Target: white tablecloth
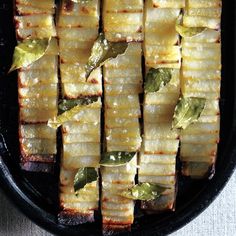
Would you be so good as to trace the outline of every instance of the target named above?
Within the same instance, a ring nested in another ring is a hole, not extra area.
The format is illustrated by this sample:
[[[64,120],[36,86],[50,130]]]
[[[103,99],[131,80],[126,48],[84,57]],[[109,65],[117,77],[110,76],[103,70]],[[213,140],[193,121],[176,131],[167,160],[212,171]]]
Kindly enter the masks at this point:
[[[209,208],[203,212],[200,216],[186,226],[171,235],[172,236],[236,236],[236,171],[225,188],[219,196]],[[40,228],[33,223],[16,210],[1,193],[0,196],[0,236],[52,236]]]

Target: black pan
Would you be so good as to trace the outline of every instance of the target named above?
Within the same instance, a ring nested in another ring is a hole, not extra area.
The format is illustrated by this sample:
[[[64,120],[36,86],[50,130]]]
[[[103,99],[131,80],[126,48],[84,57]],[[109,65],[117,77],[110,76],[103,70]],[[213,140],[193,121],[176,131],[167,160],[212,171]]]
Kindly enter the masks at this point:
[[[15,44],[15,34],[12,19],[12,0],[0,0],[0,134],[0,185],[2,189],[17,207],[27,216],[38,225],[51,232],[58,235],[87,235],[101,235],[101,218],[98,213],[96,223],[72,227],[58,224],[56,215],[58,210],[58,168],[56,168],[54,175],[38,173],[26,173],[20,170],[19,165],[19,147],[17,131],[18,127],[17,86],[17,78],[16,74],[6,75],[6,72],[9,68]],[[235,53],[236,38],[235,35],[236,30],[235,15],[236,9],[234,0],[224,0],[223,5],[222,28],[222,58],[223,68],[222,75],[221,114],[221,140],[219,145],[219,149],[215,176],[210,180],[193,181],[185,177],[179,176],[179,190],[177,198],[176,211],[157,215],[147,216],[143,216],[140,212],[136,212],[136,219],[131,231],[133,232],[126,235],[166,235],[178,229],[193,219],[203,211],[216,197],[225,185],[233,172],[236,165],[236,81],[235,70],[236,66]]]

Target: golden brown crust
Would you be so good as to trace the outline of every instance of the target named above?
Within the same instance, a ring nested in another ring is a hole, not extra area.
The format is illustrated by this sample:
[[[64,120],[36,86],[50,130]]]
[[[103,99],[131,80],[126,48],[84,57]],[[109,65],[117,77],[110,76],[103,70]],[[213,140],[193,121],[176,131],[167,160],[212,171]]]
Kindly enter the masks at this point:
[[[58,214],[58,222],[64,225],[77,225],[86,223],[90,222],[94,222],[94,214],[93,210],[91,213],[84,214],[86,213],[80,213],[73,210],[67,209],[62,211]]]
[[[129,225],[124,225],[108,224],[103,224],[103,235],[105,236],[114,235],[118,235],[120,233],[131,231],[131,227],[130,223]]]
[[[28,154],[24,153],[24,152],[21,148],[21,161],[24,162],[39,162],[50,163],[54,163],[56,158],[56,155],[46,154]]]

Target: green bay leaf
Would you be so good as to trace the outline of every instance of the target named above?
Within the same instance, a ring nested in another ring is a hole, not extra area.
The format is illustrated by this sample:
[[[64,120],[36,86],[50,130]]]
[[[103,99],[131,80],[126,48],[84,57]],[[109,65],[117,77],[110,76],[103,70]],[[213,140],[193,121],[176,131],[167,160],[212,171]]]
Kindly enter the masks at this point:
[[[61,114],[75,107],[76,106],[81,105],[79,106],[88,105],[90,104],[98,101],[98,97],[88,97],[86,98],[82,98],[69,100],[63,99],[59,102],[58,108],[59,110],[59,114]]]
[[[145,201],[153,200],[157,199],[167,188],[161,186],[156,184],[148,183],[140,183],[127,190],[121,192],[120,194],[121,196],[129,199],[138,200],[147,200]]]
[[[167,85],[170,81],[172,77],[172,73],[173,69],[165,68],[160,68],[156,69],[152,68],[148,71],[145,81],[144,86],[145,93],[157,92],[158,91],[163,87]]]
[[[86,75],[86,79],[88,79],[93,70],[101,66],[107,61],[125,53],[127,48],[128,48],[128,43],[126,42],[109,42],[109,41],[105,39],[104,33],[100,33],[99,37],[97,39],[94,44],[92,48],[91,54],[89,58],[88,62],[85,67]]]
[[[11,72],[17,69],[28,66],[42,57],[45,53],[49,45],[50,41],[50,39],[25,39],[24,41],[18,44],[15,48],[13,58],[13,62],[9,72]]]
[[[78,195],[79,190],[83,188],[88,184],[92,182],[97,180],[98,176],[98,174],[95,168],[91,167],[86,167],[84,168],[79,168],[74,178],[74,190],[76,195]]]
[[[136,152],[128,152],[116,151],[112,151],[114,152],[109,152],[102,154],[101,161],[100,160],[100,165],[108,167],[111,167],[124,165],[131,161],[136,154]]]
[[[205,106],[206,100],[205,98],[191,97],[181,97],[178,102],[175,109],[172,123],[172,127],[175,128],[180,128],[184,129],[188,127],[191,123],[196,122],[199,118]]]
[[[75,104],[75,102],[71,102],[73,103],[71,104],[64,102],[64,104],[61,104],[61,108],[64,109],[69,108],[70,105],[72,108],[68,110],[67,110],[61,114],[58,115],[58,116],[48,120],[47,125],[52,128],[56,129],[65,123],[73,119],[73,117],[83,109],[86,108],[90,108],[94,107],[94,104],[99,100],[97,99],[93,99],[95,100],[89,99],[91,100],[86,100],[81,104],[79,103],[78,105],[74,106]]]

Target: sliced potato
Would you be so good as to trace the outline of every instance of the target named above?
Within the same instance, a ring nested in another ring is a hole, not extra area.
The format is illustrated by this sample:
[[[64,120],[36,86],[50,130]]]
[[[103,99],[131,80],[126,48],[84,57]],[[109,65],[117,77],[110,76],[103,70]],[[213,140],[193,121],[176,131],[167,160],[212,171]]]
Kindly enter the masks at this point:
[[[185,6],[185,0],[152,0],[154,7],[161,8],[184,8]]]
[[[146,140],[159,139],[159,138],[168,139],[178,139],[179,133],[179,131],[177,130],[172,130],[172,124],[170,123],[145,123],[144,121],[144,136]]]
[[[96,156],[80,156],[70,155],[72,156],[63,157],[62,162],[62,166],[63,164],[64,168],[72,170],[85,167],[99,167],[100,155]]]
[[[41,155],[48,154],[56,154],[57,150],[56,149],[56,139],[43,139],[35,138],[31,139],[25,138],[21,138],[20,141],[21,148],[23,149],[24,153],[29,154],[43,154]]]
[[[19,28],[23,29],[30,28],[46,28],[51,29],[54,27],[54,23],[53,16],[49,14],[42,14],[40,15],[35,15],[19,16],[15,16],[14,19],[16,22],[16,26],[17,30]]]
[[[17,0],[17,4],[21,4],[23,5],[35,7],[45,9],[50,9],[55,7],[55,5],[54,0],[42,0],[39,2],[36,0]]]
[[[88,96],[101,96],[102,92],[102,86],[101,84],[83,83],[75,83],[77,84],[71,83],[64,83],[62,86],[63,93],[64,97],[69,98],[69,99],[81,97]]]
[[[100,124],[99,122],[95,122],[86,124],[81,123],[72,121],[70,121],[63,124],[62,129],[63,133],[72,134],[90,134],[99,136],[100,130]]]
[[[119,2],[119,4],[115,3],[115,1],[105,0],[103,4],[103,25],[106,39],[110,41],[117,42],[122,41],[133,42],[141,41],[143,38],[142,30],[143,32],[143,13],[142,15],[143,7],[143,1],[133,1],[131,6],[131,2],[127,4],[124,2]]]
[[[19,87],[30,87],[34,86],[50,84],[54,84],[58,83],[57,71],[56,71],[57,68],[54,69],[56,70],[47,69],[48,70],[35,70],[19,71],[18,73],[18,77]]]
[[[105,101],[105,107],[108,108],[120,109],[131,108],[139,108],[140,106],[139,101],[139,97],[136,95],[119,95],[115,96],[106,96]]]
[[[39,98],[37,99],[44,97],[53,97],[53,98],[57,97],[58,91],[58,89],[57,84],[51,84],[47,85],[35,86],[30,87],[20,88],[18,90],[20,99],[21,98]]]
[[[74,144],[64,144],[63,147],[64,153],[64,157],[66,158],[70,156],[83,156],[87,155],[96,156],[100,155],[100,144],[98,143],[76,143]]]
[[[217,144],[215,143],[196,144],[186,143],[182,143],[181,146],[180,155],[183,156],[212,156],[216,155],[217,149]]]
[[[24,28],[20,28],[16,30],[17,38],[19,39],[23,39],[30,38],[30,39],[45,38],[56,37],[57,35],[56,29],[55,29],[54,25],[51,27],[44,27],[37,28],[39,27]]]
[[[179,144],[179,140],[167,140],[160,139],[156,140],[144,140],[144,153],[147,154],[165,154],[170,155],[177,154]]]
[[[131,108],[129,109],[106,109],[105,112],[105,116],[108,117],[112,117],[129,118],[137,118],[141,117],[141,110],[138,108]]]
[[[56,130],[51,128],[45,124],[35,124],[37,125],[31,124],[27,124],[23,125],[20,125],[19,129],[19,133],[21,138],[28,138],[34,139],[32,138],[47,139],[56,139]]]
[[[32,123],[37,123],[46,122],[50,119],[53,119],[56,115],[57,117],[57,111],[58,113],[56,106],[55,108],[42,112],[42,109],[37,109],[21,108],[20,111],[20,120],[21,122]]]

